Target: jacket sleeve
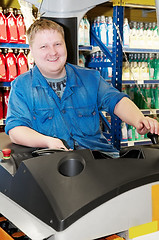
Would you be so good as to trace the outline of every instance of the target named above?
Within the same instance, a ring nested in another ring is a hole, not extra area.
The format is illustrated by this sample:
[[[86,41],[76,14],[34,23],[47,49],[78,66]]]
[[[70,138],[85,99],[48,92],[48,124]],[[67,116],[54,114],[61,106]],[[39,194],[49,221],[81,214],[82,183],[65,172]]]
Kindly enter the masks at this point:
[[[108,112],[111,116],[115,116],[114,113],[114,109],[117,103],[124,97],[129,97],[128,95],[122,92],[121,92],[112,86],[107,82],[102,78],[104,77],[100,77],[98,92],[98,99],[97,97],[98,104],[98,108],[100,111],[104,111]]]

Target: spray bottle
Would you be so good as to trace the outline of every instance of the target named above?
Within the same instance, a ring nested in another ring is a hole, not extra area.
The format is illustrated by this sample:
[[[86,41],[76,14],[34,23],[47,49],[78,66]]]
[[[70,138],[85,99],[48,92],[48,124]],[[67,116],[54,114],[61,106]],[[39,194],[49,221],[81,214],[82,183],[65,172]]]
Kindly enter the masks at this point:
[[[9,82],[13,81],[17,76],[17,69],[16,62],[16,58],[14,54],[12,49],[8,49],[8,53],[6,55],[6,65],[7,81]]]
[[[8,42],[7,35],[7,23],[5,15],[3,13],[2,7],[0,7],[0,42]]]

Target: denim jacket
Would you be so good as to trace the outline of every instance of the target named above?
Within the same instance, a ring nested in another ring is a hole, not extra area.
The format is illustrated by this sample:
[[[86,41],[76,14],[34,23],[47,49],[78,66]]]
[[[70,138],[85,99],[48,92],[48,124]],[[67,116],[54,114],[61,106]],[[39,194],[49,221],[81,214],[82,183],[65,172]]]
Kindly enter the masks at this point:
[[[116,151],[103,135],[100,129],[99,111],[106,111],[113,117],[115,105],[124,97],[128,95],[120,92],[109,84],[101,77],[99,72],[95,70],[80,67],[67,63],[65,67],[66,68],[67,80],[66,88],[61,99],[60,99],[49,85],[44,77],[40,72],[37,66],[25,73],[19,76],[12,82],[9,100],[5,131],[8,135],[9,130],[17,126],[26,126],[33,129],[42,134],[65,140],[70,148],[74,148],[75,141],[80,146],[94,150],[99,150],[109,152]]]

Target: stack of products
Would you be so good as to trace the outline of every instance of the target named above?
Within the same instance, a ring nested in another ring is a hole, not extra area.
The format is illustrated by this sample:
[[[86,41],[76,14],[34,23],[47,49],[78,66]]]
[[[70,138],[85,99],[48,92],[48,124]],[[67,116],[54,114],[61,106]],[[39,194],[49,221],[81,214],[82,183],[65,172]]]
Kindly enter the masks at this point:
[[[133,54],[129,54],[128,60],[129,58],[129,62],[123,62],[122,76],[122,80],[134,80],[138,81],[149,80],[159,80],[159,54],[148,53],[144,54],[137,53]]]
[[[20,10],[13,11],[13,8],[9,8],[8,13],[5,8],[4,11],[0,6],[0,42],[3,43],[26,43],[26,31],[25,26],[24,19],[22,15]]]
[[[25,54],[23,49],[20,49],[19,52],[16,48],[14,52],[13,51],[12,49],[4,49],[4,54],[0,48],[0,82],[10,82],[14,80],[17,76],[27,71],[28,69],[27,56],[28,52],[26,49]]]

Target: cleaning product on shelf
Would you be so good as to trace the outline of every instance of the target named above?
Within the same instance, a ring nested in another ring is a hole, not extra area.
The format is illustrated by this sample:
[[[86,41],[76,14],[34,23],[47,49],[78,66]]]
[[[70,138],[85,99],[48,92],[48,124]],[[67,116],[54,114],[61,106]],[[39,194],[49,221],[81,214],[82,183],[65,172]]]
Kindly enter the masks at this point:
[[[10,88],[9,87],[5,87],[3,93],[3,100],[4,104],[3,113],[3,117],[5,120],[7,116],[8,102],[9,98]]]
[[[107,28],[105,20],[105,16],[103,14],[100,18],[99,29],[99,35],[100,39],[106,47],[107,44]]]
[[[130,44],[130,48],[137,48],[137,22],[133,22],[131,31],[130,32],[130,43],[129,46]]]
[[[153,47],[152,48],[153,44],[152,46],[153,33],[152,24],[151,22],[148,23],[147,36],[147,47],[148,49],[152,49]]]
[[[86,58],[85,60],[84,54],[80,53],[79,57],[79,61],[78,65],[82,67],[85,67]]]
[[[7,35],[7,23],[5,15],[3,14],[3,10],[1,6],[0,9],[0,42],[4,42],[2,43],[8,42]]]
[[[144,46],[144,29],[143,22],[141,22],[139,23],[138,34],[138,41],[137,39],[138,43],[138,46],[136,47],[141,48],[145,47]]]
[[[19,76],[21,74],[27,72],[28,69],[27,58],[24,53],[24,51],[25,50],[21,49],[20,48],[19,53],[17,57],[17,70]]]
[[[6,19],[7,21],[7,28],[8,42],[11,43],[18,43],[18,33],[17,28],[16,19],[13,13],[13,8],[9,8],[9,14]]]
[[[5,82],[6,80],[6,69],[5,64],[6,64],[5,60],[5,56],[3,54],[1,48],[0,51],[0,82]]]
[[[124,121],[123,123],[122,121],[121,126],[122,140],[124,142],[128,141],[128,136],[127,125]]]
[[[155,109],[155,84],[152,84],[150,89],[151,99],[151,108],[154,109]]]
[[[99,15],[96,19],[95,32],[98,37],[100,37],[99,27],[100,21],[100,17]],[[94,45],[97,46],[97,45],[98,44]]]
[[[18,9],[16,19],[17,26],[18,36],[18,42],[21,43],[26,43],[26,36],[25,31],[26,33],[24,19],[21,13],[21,11],[22,10]]]
[[[146,84],[145,89],[145,96],[144,96],[146,101],[144,109],[148,109],[151,108],[151,94],[150,85],[148,84]]]
[[[14,80],[17,76],[17,69],[16,62],[16,58],[14,54],[12,49],[9,49],[7,54],[6,55],[6,69],[7,81],[10,82]]]
[[[159,49],[159,36],[157,24],[156,22],[153,22],[153,43],[154,41],[153,46],[154,49]]]
[[[78,34],[78,45],[84,45],[84,22],[83,17],[80,21],[79,25]]]
[[[125,61],[127,62],[123,62],[122,73],[122,80],[130,80],[130,73],[129,62]]]
[[[154,61],[154,78],[155,80],[159,80],[159,53],[157,53]]]
[[[123,46],[127,48],[128,46],[129,48],[129,43],[130,33],[130,29],[129,25],[128,20],[127,18],[124,18],[123,31]]]
[[[112,47],[113,43],[113,20],[111,16],[108,17],[107,30],[107,46]]]
[[[96,17],[91,24],[91,28],[90,31],[93,32],[91,31],[95,32],[96,21]],[[93,37],[91,35],[90,38],[90,43],[92,46],[96,46],[97,45],[96,42],[95,42]]]
[[[3,118],[3,95],[1,90],[0,92],[0,120],[4,119]]]
[[[154,78],[154,69],[155,71],[154,67],[155,69],[154,60],[154,55],[155,54],[151,53],[149,55],[148,61],[149,75],[149,80],[153,80]]]
[[[84,23],[84,45],[86,46],[90,46],[90,24],[88,20],[86,14],[84,17],[84,21],[83,19]]]
[[[128,125],[128,141],[135,141],[135,127],[134,127],[130,125]]]

